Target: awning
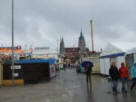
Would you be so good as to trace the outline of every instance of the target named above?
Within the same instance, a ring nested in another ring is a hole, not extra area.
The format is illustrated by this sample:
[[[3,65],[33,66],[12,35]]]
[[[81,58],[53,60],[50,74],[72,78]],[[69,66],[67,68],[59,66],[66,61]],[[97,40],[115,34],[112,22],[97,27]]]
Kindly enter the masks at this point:
[[[19,60],[15,62],[17,63],[22,64],[25,63],[23,64],[30,63],[44,63],[55,64],[55,60],[53,59],[37,59],[33,60]]]
[[[113,57],[124,56],[126,54],[124,52],[122,53],[110,54],[111,55],[100,56],[100,58],[108,58]]]

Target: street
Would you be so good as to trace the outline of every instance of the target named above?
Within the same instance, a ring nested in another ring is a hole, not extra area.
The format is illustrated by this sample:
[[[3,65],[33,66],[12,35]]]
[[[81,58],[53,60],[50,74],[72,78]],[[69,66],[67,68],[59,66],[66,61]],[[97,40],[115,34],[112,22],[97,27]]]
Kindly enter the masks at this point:
[[[123,94],[120,92],[120,88],[121,86],[119,83],[119,88],[118,86],[119,91],[117,95],[113,95],[111,88],[111,82],[110,82],[105,78],[97,75],[93,75],[92,78],[92,90],[88,89],[86,83],[86,78],[84,74],[77,74],[75,69],[69,69],[65,70],[62,70],[56,74],[58,76],[49,82],[44,82],[36,84],[32,84],[23,86],[9,87],[0,87],[0,102],[135,102],[136,100],[135,93],[133,92],[132,94],[129,90],[128,94]]]

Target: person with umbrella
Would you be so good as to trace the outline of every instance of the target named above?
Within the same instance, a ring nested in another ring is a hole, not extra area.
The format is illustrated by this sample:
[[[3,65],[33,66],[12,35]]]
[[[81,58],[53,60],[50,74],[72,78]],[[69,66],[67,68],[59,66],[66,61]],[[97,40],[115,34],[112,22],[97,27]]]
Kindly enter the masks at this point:
[[[85,67],[86,77],[87,86],[88,84],[92,85],[91,82],[91,75],[92,71],[93,63],[89,61],[86,61],[82,63],[82,66]]]

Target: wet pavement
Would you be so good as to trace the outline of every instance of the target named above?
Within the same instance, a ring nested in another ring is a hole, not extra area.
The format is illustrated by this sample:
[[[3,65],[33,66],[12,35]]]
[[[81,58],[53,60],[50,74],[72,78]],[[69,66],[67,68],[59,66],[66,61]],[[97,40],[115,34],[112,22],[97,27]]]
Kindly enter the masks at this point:
[[[84,74],[77,74],[75,69],[68,69],[65,71],[63,70],[57,73],[57,77],[49,82],[45,82],[37,84],[31,85],[20,86],[14,87],[0,87],[0,102],[135,102],[136,100],[136,90],[135,88],[135,92],[131,93],[129,90],[128,94],[123,94],[120,92],[120,88],[121,86],[119,83],[119,88],[118,86],[119,91],[117,95],[115,95],[112,93],[111,86],[111,82],[109,82],[106,78],[95,75],[92,76],[92,91],[89,87],[88,89],[86,83],[86,78]]]

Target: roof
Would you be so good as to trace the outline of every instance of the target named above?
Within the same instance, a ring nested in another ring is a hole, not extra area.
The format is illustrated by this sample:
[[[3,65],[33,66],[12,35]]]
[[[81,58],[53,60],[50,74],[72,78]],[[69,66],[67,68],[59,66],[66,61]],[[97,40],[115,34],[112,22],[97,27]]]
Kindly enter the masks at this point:
[[[53,59],[36,59],[32,60],[19,60],[15,63],[23,64],[30,63],[45,63],[54,64],[55,62],[55,60]]]
[[[12,49],[12,47],[0,47],[0,49]],[[21,46],[17,46],[15,47],[13,48],[15,49],[21,49]]]
[[[103,51],[100,56],[101,58],[110,57],[124,56],[125,53],[120,49],[115,46],[111,44],[108,44],[107,46]]]
[[[99,57],[101,58],[106,58],[113,57],[124,56],[126,54],[124,53],[118,53],[109,55],[101,56]]]

